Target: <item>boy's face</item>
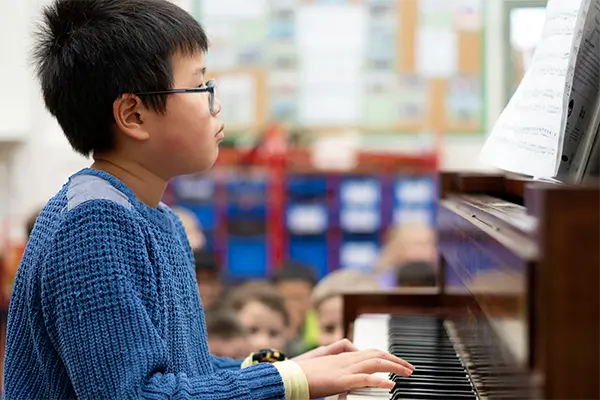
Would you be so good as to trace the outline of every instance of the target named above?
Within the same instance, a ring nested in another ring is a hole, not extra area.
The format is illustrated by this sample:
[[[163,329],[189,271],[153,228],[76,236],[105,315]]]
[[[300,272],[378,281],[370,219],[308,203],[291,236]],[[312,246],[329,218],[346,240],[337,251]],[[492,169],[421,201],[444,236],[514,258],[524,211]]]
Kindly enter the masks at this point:
[[[334,296],[324,300],[319,306],[317,310],[319,329],[319,346],[325,346],[331,344],[339,340],[343,339],[342,317],[343,311],[343,301],[341,296]]]
[[[295,335],[302,324],[310,307],[310,302],[312,290],[311,284],[303,280],[288,280],[277,282],[277,288],[284,298],[286,307],[289,315],[292,334]]]
[[[283,316],[276,311],[257,301],[250,301],[239,311],[238,316],[242,324],[247,330],[252,352],[267,348],[273,348],[285,352],[285,332],[286,328]]]
[[[143,143],[143,147],[139,149],[153,166],[152,170],[163,178],[168,179],[177,175],[194,173],[205,170],[214,163],[218,155],[218,145],[223,138],[223,131],[224,125],[217,117],[221,109],[221,104],[216,97],[212,114],[209,105],[209,93],[189,93],[171,94],[167,96],[166,113],[162,114],[146,109],[141,118],[143,129],[147,135]],[[173,88],[192,88],[204,85],[206,81],[204,58],[203,53],[198,53],[192,56],[177,55],[172,58]]]
[[[216,338],[214,339],[208,338],[208,344],[211,354],[222,357],[228,357],[234,359],[244,359],[252,352],[247,338],[243,337],[237,337],[239,338],[227,339],[220,339]]]

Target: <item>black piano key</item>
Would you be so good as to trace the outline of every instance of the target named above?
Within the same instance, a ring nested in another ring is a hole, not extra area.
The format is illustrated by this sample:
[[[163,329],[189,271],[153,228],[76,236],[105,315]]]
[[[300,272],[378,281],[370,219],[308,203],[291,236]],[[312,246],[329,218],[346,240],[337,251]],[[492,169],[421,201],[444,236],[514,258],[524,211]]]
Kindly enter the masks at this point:
[[[399,379],[395,381],[395,389],[405,388],[407,387],[416,389],[420,388],[425,389],[437,390],[441,391],[441,390],[457,392],[464,392],[471,393],[473,390],[471,385],[467,382],[444,382],[428,381],[428,382],[406,379]]]
[[[438,369],[424,368],[420,368],[413,371],[412,376],[419,376],[426,375],[430,376],[449,377],[468,377],[466,371],[462,370],[456,370]]]
[[[419,354],[444,355],[457,356],[455,349],[451,348],[428,346],[401,345],[400,345],[399,344],[395,345],[390,345],[389,350],[393,355],[412,354],[416,355]]]
[[[465,383],[471,386],[468,380],[465,380],[462,376],[461,378],[451,377],[439,377],[417,376],[404,377],[395,375],[390,377],[391,380],[395,382],[400,381],[406,381],[428,383],[433,383],[456,384],[461,384]]]
[[[441,360],[437,359],[437,360],[426,359],[415,357],[405,357],[405,360],[416,366],[427,366],[450,367],[459,367],[465,369],[460,362],[455,360]]]
[[[438,391],[425,391],[397,390],[392,395],[392,400],[404,400],[409,398],[412,399],[429,399],[427,400],[436,399],[452,400],[456,399],[460,400],[469,399],[477,399],[476,395],[472,393],[453,393]]]
[[[426,316],[392,316],[390,320],[388,335],[390,345],[389,350],[392,354],[401,357],[415,365],[416,369],[410,377],[402,377],[391,374],[390,377],[396,384],[392,392],[392,399],[477,399],[471,380],[445,328],[444,322],[441,318]],[[476,349],[475,354],[479,354]]]
[[[389,336],[389,343],[395,343],[412,344],[410,343],[426,345],[450,347],[454,348],[454,346],[450,340],[431,338],[417,337],[413,337],[401,336],[393,334]]]

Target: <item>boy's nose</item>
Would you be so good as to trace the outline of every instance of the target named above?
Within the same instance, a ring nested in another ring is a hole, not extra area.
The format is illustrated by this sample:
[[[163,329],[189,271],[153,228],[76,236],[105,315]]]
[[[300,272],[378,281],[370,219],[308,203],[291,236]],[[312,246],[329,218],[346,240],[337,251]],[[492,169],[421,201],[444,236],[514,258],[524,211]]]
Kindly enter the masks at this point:
[[[219,98],[215,98],[214,102],[214,106],[212,115],[216,117],[221,111],[222,109],[222,103]]]

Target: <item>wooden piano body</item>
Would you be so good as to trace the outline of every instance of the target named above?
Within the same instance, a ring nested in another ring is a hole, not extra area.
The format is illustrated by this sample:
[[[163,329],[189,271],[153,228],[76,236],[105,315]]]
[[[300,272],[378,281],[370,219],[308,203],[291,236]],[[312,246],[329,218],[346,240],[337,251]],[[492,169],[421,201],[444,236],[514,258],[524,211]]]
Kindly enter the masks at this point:
[[[366,313],[439,315],[453,325],[454,340],[459,342],[469,371],[473,374],[477,395],[482,398],[600,399],[599,341],[600,299],[600,191],[598,187],[578,187],[530,182],[501,176],[443,173],[440,177],[441,194],[438,217],[439,275],[437,289],[414,289],[382,293],[363,294],[348,294],[344,296],[344,326],[347,334],[357,317]]]

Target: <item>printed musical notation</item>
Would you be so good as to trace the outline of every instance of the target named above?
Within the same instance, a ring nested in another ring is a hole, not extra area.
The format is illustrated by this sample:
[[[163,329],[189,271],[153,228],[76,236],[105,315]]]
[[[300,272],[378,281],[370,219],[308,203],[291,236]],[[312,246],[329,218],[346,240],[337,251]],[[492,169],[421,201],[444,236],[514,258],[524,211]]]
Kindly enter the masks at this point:
[[[531,66],[511,100],[497,121],[482,150],[481,157],[483,161],[502,169],[513,172],[531,175],[538,178],[554,178],[557,172],[564,132],[563,126],[569,99],[570,87],[567,81],[568,72],[572,61],[574,48],[579,45],[575,40],[578,36],[578,31],[583,28],[589,0],[548,0],[546,20],[541,40],[536,49]],[[535,103],[536,109],[531,108]]]

